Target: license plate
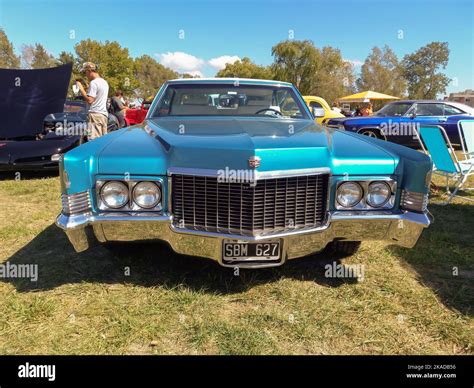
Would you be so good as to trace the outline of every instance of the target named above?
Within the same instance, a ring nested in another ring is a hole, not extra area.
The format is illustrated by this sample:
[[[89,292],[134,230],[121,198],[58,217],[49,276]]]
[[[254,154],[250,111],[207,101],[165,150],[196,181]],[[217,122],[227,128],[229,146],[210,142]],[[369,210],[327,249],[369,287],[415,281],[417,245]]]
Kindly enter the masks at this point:
[[[280,240],[273,240],[261,242],[251,242],[231,240],[224,240],[223,245],[223,260],[228,262],[237,261],[255,261],[270,260],[268,261],[280,260],[281,255]]]

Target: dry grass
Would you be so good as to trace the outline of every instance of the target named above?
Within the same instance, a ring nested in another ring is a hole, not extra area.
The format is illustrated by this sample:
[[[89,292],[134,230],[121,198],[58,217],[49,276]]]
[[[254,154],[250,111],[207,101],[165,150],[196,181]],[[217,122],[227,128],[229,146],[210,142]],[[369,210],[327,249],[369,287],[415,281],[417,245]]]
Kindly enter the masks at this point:
[[[178,256],[164,246],[155,244],[126,246],[118,257],[99,245],[82,254],[75,253],[62,232],[52,224],[59,210],[59,185],[57,177],[43,178],[35,177],[19,181],[0,180],[0,262],[39,264],[39,280],[35,283],[25,280],[0,279],[0,354],[328,354],[471,354],[474,340],[472,307],[474,266],[474,204],[459,199],[446,208],[435,204],[441,199],[435,195],[430,209],[437,220],[423,235],[416,248],[410,250],[385,246],[378,243],[364,243],[358,254],[343,263],[365,265],[365,278],[363,282],[324,278],[324,265],[333,259],[316,256],[289,262],[282,268],[254,271],[241,271],[240,277],[206,259]],[[123,269],[129,265],[132,276],[125,276]],[[458,276],[453,276],[453,266],[458,268]]]

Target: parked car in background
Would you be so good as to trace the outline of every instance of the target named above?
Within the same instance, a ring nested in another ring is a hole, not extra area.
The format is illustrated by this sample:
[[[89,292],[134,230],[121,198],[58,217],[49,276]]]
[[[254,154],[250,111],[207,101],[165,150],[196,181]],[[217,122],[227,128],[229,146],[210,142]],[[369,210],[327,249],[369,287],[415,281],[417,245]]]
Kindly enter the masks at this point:
[[[154,99],[147,99],[142,102],[140,107],[136,108],[131,108],[126,110],[125,119],[126,124],[127,126],[139,124],[143,122],[145,118],[149,108],[153,100]]]
[[[166,240],[177,253],[214,259],[223,266],[256,268],[283,265],[287,260],[309,255],[324,249],[339,255],[353,254],[363,240],[379,240],[406,247],[413,247],[428,224],[427,201],[432,164],[430,158],[424,154],[395,144],[317,125],[299,91],[290,84],[276,81],[216,78],[212,79],[180,79],[167,82],[160,90],[142,124],[118,130],[66,153],[61,161],[62,209],[56,224],[64,230],[76,251],[84,251],[90,246],[89,229],[99,242]]]
[[[345,117],[343,114],[332,109],[331,108],[324,98],[315,96],[302,96],[306,104],[307,104],[316,120],[316,122],[320,124],[324,124],[331,118],[341,118]]]
[[[87,140],[85,132],[87,118],[86,105],[84,101],[80,100],[66,100],[63,112],[49,114],[44,118],[43,127],[38,130],[32,131],[29,136],[13,140],[0,140],[0,171],[22,171],[53,170],[58,168],[58,163],[56,156],[64,153],[78,146]],[[108,123],[108,132],[118,129],[118,122],[114,115],[109,114]]]
[[[457,125],[459,120],[474,118],[474,109],[464,104],[448,101],[426,100],[399,100],[386,105],[372,116],[345,118],[334,118],[327,121],[328,126],[365,135],[372,137],[389,141],[408,146],[419,146],[419,142],[416,135],[416,131],[419,125],[438,125],[444,128],[451,142],[456,145],[460,145],[460,140]]]
[[[79,132],[73,133],[73,127],[76,129],[85,128],[87,120],[87,104],[81,99],[76,100],[66,100],[63,112],[49,114],[45,117],[43,127],[43,132],[42,136],[53,133],[57,135],[61,134],[61,128],[65,129],[64,133],[67,133],[79,136]],[[118,129],[119,124],[117,119],[113,114],[109,113],[108,116],[108,133]],[[82,134],[81,143],[85,140],[85,134]]]

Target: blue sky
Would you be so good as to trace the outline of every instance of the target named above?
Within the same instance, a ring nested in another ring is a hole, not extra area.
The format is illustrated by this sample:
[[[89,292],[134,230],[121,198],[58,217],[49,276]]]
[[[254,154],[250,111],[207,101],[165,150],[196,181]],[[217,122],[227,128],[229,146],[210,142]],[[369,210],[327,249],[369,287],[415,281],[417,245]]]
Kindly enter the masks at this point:
[[[170,0],[164,1],[130,0],[126,1],[0,0],[0,26],[5,30],[18,52],[22,44],[42,43],[54,56],[63,50],[72,51],[75,44],[82,39],[116,40],[123,46],[128,47],[132,56],[151,55],[163,63],[178,70],[211,76],[229,59],[247,56],[259,64],[272,63],[271,46],[287,38],[292,30],[295,39],[310,39],[319,47],[329,45],[340,49],[344,58],[356,64],[363,62],[373,46],[389,45],[400,57],[432,41],[448,41],[451,52],[446,74],[455,81],[448,87],[448,92],[474,88],[474,2],[470,0],[398,0],[361,1],[255,0],[226,1],[222,0]],[[71,30],[75,34],[71,40]]]

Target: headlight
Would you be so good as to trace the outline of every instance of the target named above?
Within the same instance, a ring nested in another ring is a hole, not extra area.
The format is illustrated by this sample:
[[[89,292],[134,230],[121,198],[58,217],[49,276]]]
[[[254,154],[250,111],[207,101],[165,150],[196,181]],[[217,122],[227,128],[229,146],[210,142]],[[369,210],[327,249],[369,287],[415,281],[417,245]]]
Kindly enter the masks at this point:
[[[368,189],[367,198],[367,202],[370,206],[375,208],[383,206],[391,197],[391,188],[387,183],[383,182],[373,182],[369,184]]]
[[[161,200],[161,191],[159,187],[155,183],[151,182],[141,182],[136,184],[133,190],[133,199],[136,204],[142,208],[149,209],[153,208],[158,205]]]
[[[117,181],[109,181],[102,186],[100,193],[101,198],[107,207],[114,209],[118,209],[126,205],[129,199],[129,195],[128,188],[124,183]]]
[[[340,184],[337,190],[336,197],[338,203],[342,206],[348,208],[353,207],[359,203],[362,198],[363,194],[363,190],[359,184],[354,182],[345,182]]]

